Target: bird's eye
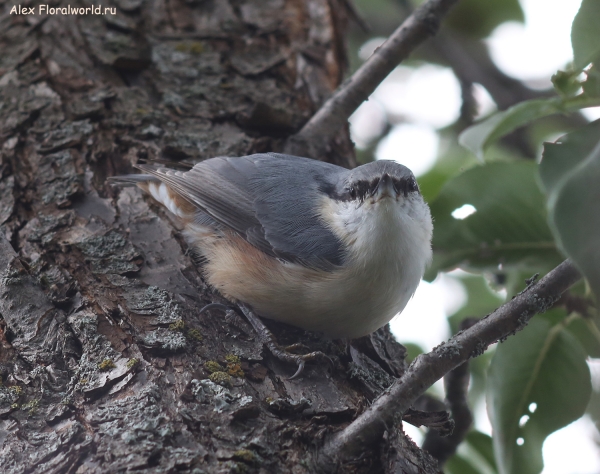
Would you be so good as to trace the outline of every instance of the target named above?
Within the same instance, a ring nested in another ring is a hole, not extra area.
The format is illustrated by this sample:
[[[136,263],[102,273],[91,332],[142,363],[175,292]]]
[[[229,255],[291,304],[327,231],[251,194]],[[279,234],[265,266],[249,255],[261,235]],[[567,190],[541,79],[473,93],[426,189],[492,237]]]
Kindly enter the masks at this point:
[[[356,189],[354,187],[350,187],[349,189],[349,193],[351,198],[354,199],[356,198]]]
[[[413,178],[411,178],[408,182],[408,191],[410,192],[414,192],[419,190],[418,185],[415,179]]]

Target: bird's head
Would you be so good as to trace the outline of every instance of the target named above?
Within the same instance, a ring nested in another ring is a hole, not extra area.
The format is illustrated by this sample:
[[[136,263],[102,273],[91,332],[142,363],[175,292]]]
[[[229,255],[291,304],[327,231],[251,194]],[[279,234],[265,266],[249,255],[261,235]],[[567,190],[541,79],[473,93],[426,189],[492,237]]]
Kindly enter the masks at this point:
[[[410,169],[394,161],[379,160],[358,167],[348,172],[337,184],[335,188],[335,199],[341,201],[352,202],[359,206],[364,204],[375,205],[384,202],[388,204],[393,203],[404,204],[415,197],[420,197],[420,191],[416,180]]]

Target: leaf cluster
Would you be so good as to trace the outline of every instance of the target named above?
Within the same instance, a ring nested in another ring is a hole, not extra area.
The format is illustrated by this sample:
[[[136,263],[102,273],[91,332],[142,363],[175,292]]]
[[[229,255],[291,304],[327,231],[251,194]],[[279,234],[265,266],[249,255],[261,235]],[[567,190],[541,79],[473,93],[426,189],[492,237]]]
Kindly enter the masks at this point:
[[[600,106],[598,67],[600,63],[600,2],[584,0],[572,26],[573,64],[565,71],[559,71],[551,78],[556,94],[546,98],[523,101],[468,128],[460,135],[460,143],[474,153],[480,162],[445,182],[430,205],[436,222],[434,267],[431,274],[458,267],[471,272],[489,275],[495,284],[505,288],[509,297],[521,289],[524,278],[534,273],[544,273],[567,256],[577,265],[586,279],[586,285],[581,285],[545,315],[535,318],[528,328],[498,346],[485,373],[485,390],[488,414],[494,431],[493,440],[485,438],[485,448],[471,446],[469,439],[448,466],[450,472],[487,472],[537,474],[543,470],[542,446],[547,436],[585,414],[592,392],[591,379],[587,359],[600,354],[600,335],[596,302],[600,292],[600,120],[573,129],[554,142],[544,143],[541,162],[526,161],[512,153],[502,154],[501,138],[523,126],[534,128],[546,116],[574,114],[582,108]],[[468,204],[476,211],[465,218],[454,218],[452,212]],[[489,448],[493,447],[495,465],[489,461],[481,467]],[[569,305],[569,297],[583,304]]]

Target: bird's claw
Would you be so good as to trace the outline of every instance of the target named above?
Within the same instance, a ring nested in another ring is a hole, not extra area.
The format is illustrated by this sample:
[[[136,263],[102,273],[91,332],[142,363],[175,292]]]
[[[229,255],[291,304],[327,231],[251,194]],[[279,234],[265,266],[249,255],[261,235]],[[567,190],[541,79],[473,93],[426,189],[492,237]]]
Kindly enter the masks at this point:
[[[305,365],[305,361],[304,360],[300,360],[296,371],[292,376],[287,379],[289,380],[293,380],[300,375],[301,375],[304,370]]]
[[[301,375],[304,370],[306,362],[312,361],[325,358],[331,365],[333,368],[333,363],[332,359],[321,351],[316,351],[306,354],[299,355],[290,353],[285,350],[278,349],[280,351],[275,352],[271,350],[272,354],[280,360],[291,363],[295,363],[297,366],[297,371],[287,380],[292,380]]]
[[[252,326],[258,335],[262,343],[266,345],[275,358],[287,363],[296,364],[298,370],[287,380],[292,380],[301,375],[304,370],[306,362],[324,358],[330,363],[333,368],[334,364],[332,359],[321,351],[317,351],[306,354],[293,354],[287,351],[302,349],[301,350],[309,349],[304,344],[298,343],[282,348],[278,345],[273,334],[271,332],[249,308],[242,304],[237,307],[229,306],[218,303],[213,303],[203,307],[200,311],[201,313],[209,309],[232,310],[236,312],[241,312]]]

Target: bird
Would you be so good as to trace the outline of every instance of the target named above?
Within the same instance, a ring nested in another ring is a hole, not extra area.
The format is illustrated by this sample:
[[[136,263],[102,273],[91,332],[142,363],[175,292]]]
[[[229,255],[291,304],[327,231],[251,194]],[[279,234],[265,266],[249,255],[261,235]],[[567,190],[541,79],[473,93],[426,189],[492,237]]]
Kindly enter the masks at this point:
[[[109,178],[113,183],[138,186],[182,221],[184,237],[200,265],[205,280],[231,302],[247,305],[263,317],[335,338],[355,338],[369,334],[383,326],[404,309],[416,290],[432,255],[431,243],[433,224],[429,208],[410,169],[394,161],[380,160],[361,165],[351,170],[314,159],[274,153],[263,153],[239,157],[216,157],[201,161],[185,172],[150,163],[134,165],[143,173]]]

